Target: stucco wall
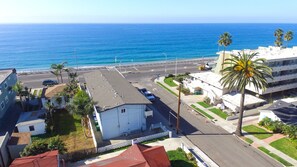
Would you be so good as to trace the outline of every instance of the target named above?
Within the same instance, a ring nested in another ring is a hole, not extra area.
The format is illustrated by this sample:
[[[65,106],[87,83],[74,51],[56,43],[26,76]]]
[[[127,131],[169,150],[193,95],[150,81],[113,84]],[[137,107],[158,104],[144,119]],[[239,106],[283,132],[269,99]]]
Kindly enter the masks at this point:
[[[4,116],[7,110],[10,106],[10,105],[14,104],[15,100],[16,93],[10,89],[15,85],[17,81],[17,77],[15,73],[13,73],[11,74],[6,79],[6,80],[1,83],[0,84],[1,93],[0,94],[0,104],[3,102],[4,104],[4,108],[2,109],[0,105],[0,118],[0,119]],[[7,95],[8,100],[9,101],[5,100],[5,99]],[[5,83],[7,84],[7,88],[5,88]]]
[[[41,122],[23,125],[17,125],[18,131],[21,132],[31,132],[31,135],[35,135],[44,134],[45,132],[45,127],[46,125],[44,121],[42,122]],[[30,131],[29,126],[34,126],[35,131],[34,129],[34,131]]]
[[[125,134],[126,133],[130,133],[137,130],[146,130],[146,120],[144,114],[146,105],[124,105],[107,111],[102,112],[99,114],[97,114],[98,118],[98,122],[102,133],[103,139],[108,139],[120,136]],[[125,112],[122,113],[122,109],[125,109]]]
[[[7,133],[3,136],[1,136],[0,143],[0,166],[3,167],[1,166],[5,167],[8,166],[9,162],[10,162],[9,153],[7,147],[7,143],[9,138],[9,134],[6,132]]]
[[[12,159],[13,160],[20,157],[20,152],[22,152],[27,145],[8,145],[8,151],[9,149],[10,156]]]

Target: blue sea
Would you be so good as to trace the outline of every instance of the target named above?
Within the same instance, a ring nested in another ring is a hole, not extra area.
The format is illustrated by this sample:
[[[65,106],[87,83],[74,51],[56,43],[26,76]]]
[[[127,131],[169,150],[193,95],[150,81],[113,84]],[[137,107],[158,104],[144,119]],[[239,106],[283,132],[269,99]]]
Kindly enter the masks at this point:
[[[2,24],[0,27],[0,68],[7,68],[14,67],[20,70],[40,70],[48,69],[52,63],[68,62],[68,66],[90,66],[134,63],[160,61],[164,61],[167,55],[168,60],[210,57],[216,56],[216,52],[224,48],[219,47],[217,42],[220,34],[227,32],[231,33],[233,37],[233,43],[226,49],[243,49],[245,48],[254,49],[260,46],[265,46],[274,45],[274,32],[276,28],[281,28],[285,31],[291,30],[297,34],[297,24],[10,24]],[[287,46],[297,46],[296,36]]]

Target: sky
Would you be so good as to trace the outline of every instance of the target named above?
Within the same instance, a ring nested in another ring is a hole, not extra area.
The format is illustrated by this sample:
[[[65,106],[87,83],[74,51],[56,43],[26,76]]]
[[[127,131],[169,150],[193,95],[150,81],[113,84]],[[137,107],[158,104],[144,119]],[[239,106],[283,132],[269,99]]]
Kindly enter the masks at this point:
[[[0,0],[0,23],[297,23],[297,0]]]

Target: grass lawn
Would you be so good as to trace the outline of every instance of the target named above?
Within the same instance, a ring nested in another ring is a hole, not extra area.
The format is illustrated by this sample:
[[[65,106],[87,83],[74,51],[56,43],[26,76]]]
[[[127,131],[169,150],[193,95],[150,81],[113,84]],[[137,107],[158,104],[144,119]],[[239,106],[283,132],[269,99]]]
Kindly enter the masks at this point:
[[[161,83],[159,82],[156,83],[158,84],[165,89],[176,96],[178,96],[178,94],[177,94],[171,90]]]
[[[197,102],[197,103],[205,108],[208,108],[212,106],[204,102]]]
[[[194,108],[195,111],[210,119],[215,119],[213,117],[208,114],[204,111],[199,108],[198,108],[194,105],[192,103],[191,107]]]
[[[196,166],[192,163],[194,162],[189,161],[184,151],[180,149],[176,149],[178,150],[167,151],[167,154],[168,156],[172,167],[194,167]]]
[[[269,144],[273,147],[284,153],[293,158],[296,160],[297,160],[297,140],[295,140],[293,141],[287,138],[284,138],[277,140]]]
[[[244,126],[242,129],[247,132],[253,135],[257,138],[263,140],[261,139],[265,139],[272,136],[274,134],[270,134],[270,132],[268,132],[265,130],[254,125],[247,125],[249,126]]]
[[[81,125],[81,121],[80,116],[76,115],[69,114],[68,112],[64,111],[58,111],[53,114],[54,116],[54,121],[55,127],[54,131],[55,131],[53,135],[48,134],[42,135],[32,136],[32,142],[36,141],[37,140],[44,140],[49,141],[51,137],[55,137],[53,136],[59,135],[60,139],[64,142],[69,153],[78,150],[89,149],[94,147],[93,143],[92,138],[86,138],[84,134],[83,129]]]
[[[219,109],[215,108],[211,108],[213,109],[209,109],[210,111],[217,115],[226,120],[226,119],[228,116],[228,114]]]
[[[270,151],[263,147],[258,147],[258,149],[259,149],[268,155],[281,163],[286,166],[293,166],[293,165],[282,158],[275,154],[270,152]]]
[[[164,81],[167,85],[171,87],[174,87],[179,86],[177,84],[173,82],[173,78],[171,77],[167,77],[169,78],[165,78]]]
[[[247,143],[252,144],[254,141],[253,140],[246,137],[243,138]]]

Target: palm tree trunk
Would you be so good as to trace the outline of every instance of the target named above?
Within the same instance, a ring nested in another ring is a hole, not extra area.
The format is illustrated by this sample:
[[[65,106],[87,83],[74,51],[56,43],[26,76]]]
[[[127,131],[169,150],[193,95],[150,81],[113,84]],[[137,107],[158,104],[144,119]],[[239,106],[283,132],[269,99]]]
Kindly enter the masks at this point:
[[[61,83],[63,83],[62,72],[60,71]]]
[[[23,99],[21,95],[19,95],[20,101],[23,111],[25,110],[25,105],[24,107]]]
[[[243,116],[244,106],[245,92],[245,88],[241,93],[240,109],[239,114],[237,129],[236,128],[235,134],[238,136],[243,136],[241,129],[242,129],[242,122]]]
[[[222,62],[221,67],[222,65],[221,70],[225,69],[224,68],[224,64],[225,58],[225,51],[226,47],[224,47],[223,56]],[[222,72],[221,73],[222,75]]]
[[[58,84],[59,82],[59,75],[56,75],[57,79]]]

